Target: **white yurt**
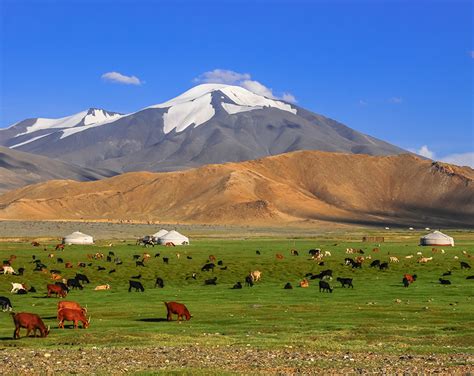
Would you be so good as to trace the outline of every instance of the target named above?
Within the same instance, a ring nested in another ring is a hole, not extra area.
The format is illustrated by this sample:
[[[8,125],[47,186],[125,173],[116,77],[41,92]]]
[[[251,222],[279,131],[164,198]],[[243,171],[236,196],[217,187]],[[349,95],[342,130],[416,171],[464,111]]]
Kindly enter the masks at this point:
[[[76,231],[64,237],[62,242],[67,245],[78,244],[82,245],[87,244],[93,244],[93,237],[89,235]]]
[[[439,231],[434,231],[420,238],[420,245],[427,246],[454,246],[454,239],[451,237]]]
[[[156,242],[158,242],[161,237],[169,233],[168,232],[168,231],[164,229],[159,230],[157,233],[156,233],[152,235],[153,240]]]
[[[172,243],[175,245],[188,245],[189,243],[189,239],[185,236],[174,230],[172,230],[165,235],[160,237],[159,239],[159,243],[163,245],[167,243]]]

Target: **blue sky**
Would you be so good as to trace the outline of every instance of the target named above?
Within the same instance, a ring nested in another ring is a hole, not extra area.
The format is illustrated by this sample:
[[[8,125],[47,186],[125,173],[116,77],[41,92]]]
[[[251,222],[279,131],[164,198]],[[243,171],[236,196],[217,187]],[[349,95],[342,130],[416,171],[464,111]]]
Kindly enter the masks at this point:
[[[84,1],[0,0],[1,39],[0,50],[0,128],[29,117],[62,117],[93,107],[126,113],[170,99],[196,84],[196,78],[223,77],[244,78],[260,90],[268,90],[276,97],[294,98],[300,106],[340,121],[357,130],[436,159],[474,164],[473,89],[473,67],[474,61],[472,1],[348,1],[178,1],[106,0]]]

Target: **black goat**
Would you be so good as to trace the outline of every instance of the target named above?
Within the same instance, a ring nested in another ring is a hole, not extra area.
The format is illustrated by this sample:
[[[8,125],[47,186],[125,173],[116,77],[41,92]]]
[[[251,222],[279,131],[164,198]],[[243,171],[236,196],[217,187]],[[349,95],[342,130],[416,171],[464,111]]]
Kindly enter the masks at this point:
[[[137,293],[139,291],[144,292],[144,288],[142,284],[140,282],[136,281],[129,280],[129,287],[128,292],[131,292],[131,289],[134,288]]]
[[[353,279],[351,278],[342,278],[338,277],[337,280],[338,281],[340,282],[343,288],[345,288],[346,284],[349,287],[353,288],[353,282],[352,284]]]
[[[332,289],[328,283],[324,281],[319,281],[319,291],[322,292],[327,292],[332,293]]]

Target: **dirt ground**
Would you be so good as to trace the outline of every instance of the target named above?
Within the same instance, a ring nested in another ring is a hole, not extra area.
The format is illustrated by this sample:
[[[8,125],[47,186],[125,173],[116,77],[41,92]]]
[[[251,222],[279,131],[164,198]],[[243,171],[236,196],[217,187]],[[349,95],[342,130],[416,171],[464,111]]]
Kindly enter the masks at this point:
[[[467,354],[445,355],[393,355],[366,353],[362,354],[354,353],[314,352],[291,348],[276,350],[268,350],[237,347],[167,347],[161,346],[152,348],[109,348],[42,350],[18,349],[0,349],[0,358],[2,362],[2,374],[19,374],[23,375],[52,374],[115,374],[145,373],[224,374],[276,374],[280,375],[347,374],[416,374],[469,375],[474,369],[474,356]]]

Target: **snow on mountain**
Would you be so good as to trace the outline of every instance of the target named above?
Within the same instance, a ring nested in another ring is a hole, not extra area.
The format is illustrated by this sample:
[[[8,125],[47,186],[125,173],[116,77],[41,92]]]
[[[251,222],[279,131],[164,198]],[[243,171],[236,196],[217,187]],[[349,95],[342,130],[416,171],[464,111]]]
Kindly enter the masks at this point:
[[[9,147],[12,149],[22,146],[37,140],[50,135],[52,133],[48,133],[46,134],[31,138],[27,140],[11,146]]]
[[[273,107],[278,109],[296,114],[296,110],[290,105],[283,102],[264,97],[251,92],[241,87],[222,84],[201,84],[170,100],[161,104],[151,106],[146,108],[169,108],[164,117],[164,133],[167,134],[173,130],[177,132],[182,132],[189,126],[193,124],[197,127],[211,119],[215,114],[215,109],[212,104],[212,92],[219,91],[226,96],[221,96],[222,106],[227,113],[232,115],[237,113],[259,109],[266,107]],[[227,96],[231,103],[225,101]]]

